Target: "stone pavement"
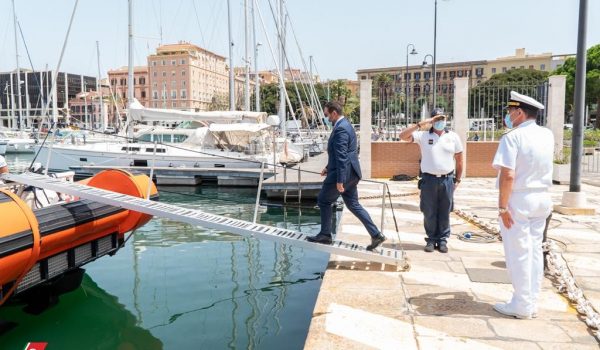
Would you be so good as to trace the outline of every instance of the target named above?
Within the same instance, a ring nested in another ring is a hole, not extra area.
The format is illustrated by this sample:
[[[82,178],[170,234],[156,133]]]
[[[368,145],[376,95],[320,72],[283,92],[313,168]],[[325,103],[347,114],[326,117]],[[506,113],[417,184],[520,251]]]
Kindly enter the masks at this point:
[[[493,303],[509,300],[512,290],[505,267],[502,242],[482,243],[459,240],[458,236],[465,232],[485,234],[482,230],[453,214],[451,218],[452,232],[448,254],[423,252],[424,236],[421,214],[418,207],[418,194],[406,197],[396,197],[392,199],[399,228],[402,247],[406,250],[411,266],[409,272],[397,272],[393,269],[332,255],[315,307],[309,332],[305,345],[307,349],[599,349],[599,343],[593,332],[565,297],[559,293],[549,278],[545,278],[539,308],[539,317],[532,320],[519,320],[500,315],[492,309]],[[577,282],[596,310],[600,312],[600,216],[564,216],[554,212],[548,235],[556,240]],[[494,188],[495,179],[481,178],[466,178],[455,194],[456,207],[497,227],[497,192]],[[338,233],[345,240],[367,243],[370,239],[359,221],[345,210]],[[398,243],[391,211],[387,209],[385,217],[386,246]],[[583,184],[581,189],[587,193],[589,203],[600,213],[600,187]],[[391,194],[416,193],[416,182],[389,182]],[[360,200],[379,226],[381,216],[381,199]],[[361,197],[379,195],[382,187],[362,181],[359,190]],[[560,203],[563,191],[569,190],[567,185],[555,185],[551,190],[554,204]]]

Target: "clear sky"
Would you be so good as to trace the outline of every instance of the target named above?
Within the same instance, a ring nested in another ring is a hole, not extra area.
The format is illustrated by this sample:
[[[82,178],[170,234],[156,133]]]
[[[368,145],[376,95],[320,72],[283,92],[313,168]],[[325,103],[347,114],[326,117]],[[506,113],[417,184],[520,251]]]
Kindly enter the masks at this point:
[[[433,28],[434,0],[286,0],[292,24],[305,60],[312,54],[319,74],[325,79],[347,78],[356,79],[356,69],[406,65],[406,44],[413,43],[420,54],[410,57],[410,64],[419,64],[425,55],[433,52]],[[515,49],[524,47],[528,53],[551,52],[555,54],[576,53],[579,0],[438,0],[437,63],[489,59],[512,55]],[[162,43],[186,40],[227,57],[227,0],[134,0],[135,65],[146,65],[146,55],[153,52],[160,41],[162,27]],[[97,76],[96,41],[100,42],[100,61],[102,73],[127,64],[127,0],[80,0],[60,71]],[[56,68],[75,0],[15,0],[17,15],[35,70]],[[15,69],[15,51],[11,0],[0,0],[0,71]],[[241,65],[244,52],[243,0],[231,0],[235,66]],[[600,43],[600,0],[589,0],[587,47]],[[273,68],[274,64],[263,28],[257,14],[257,38],[262,44],[258,60],[260,69]],[[269,38],[274,46],[274,22],[267,0],[258,0]],[[299,51],[288,29],[288,49],[292,65],[298,68],[301,64]],[[23,42],[19,37],[20,67],[31,67]]]

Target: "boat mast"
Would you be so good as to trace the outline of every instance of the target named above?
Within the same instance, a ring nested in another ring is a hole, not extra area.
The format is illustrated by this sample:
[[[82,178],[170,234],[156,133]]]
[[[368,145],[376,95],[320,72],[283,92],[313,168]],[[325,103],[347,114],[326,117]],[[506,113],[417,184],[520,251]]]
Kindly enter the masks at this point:
[[[256,37],[256,33],[255,10],[255,3],[256,2],[252,1],[252,19],[253,35],[254,57],[254,61],[255,83],[255,99],[256,105],[255,110],[260,113],[260,84],[258,70],[258,61],[257,63],[258,55],[258,47]]]
[[[100,111],[100,115],[101,125],[102,131],[105,131],[107,126],[106,121],[104,117],[104,109],[103,98],[101,82],[100,56],[99,45],[99,41],[96,41],[97,53],[98,76],[97,80],[96,89],[97,94],[99,94]]]
[[[284,9],[283,0],[280,0],[279,5],[279,15],[278,32],[278,36],[280,59],[280,71],[279,73],[281,77],[280,92],[280,97],[279,116],[281,124],[282,136],[286,137],[286,107],[285,96],[286,96],[285,83],[285,26]]]
[[[231,18],[231,9],[230,0],[227,0],[228,18],[228,24],[229,46],[229,106],[231,111],[235,111],[235,103],[234,82],[234,77],[233,54],[233,46],[234,44],[232,39]]]
[[[131,125],[130,108],[133,102],[134,98],[134,79],[133,56],[133,0],[128,0],[128,98],[127,127],[127,133],[129,138],[133,138],[133,126]]]
[[[23,130],[22,109],[21,82],[20,70],[19,61],[18,43],[17,30],[17,20],[15,6],[15,2],[16,1],[12,0],[13,20],[15,43],[16,69],[17,77],[16,81],[17,87],[18,109],[18,116],[19,130],[21,131]]]
[[[245,32],[245,103],[244,108],[245,106],[245,111],[250,111],[250,56],[249,51],[250,47],[249,36],[249,13],[248,0],[244,0],[244,10]]]

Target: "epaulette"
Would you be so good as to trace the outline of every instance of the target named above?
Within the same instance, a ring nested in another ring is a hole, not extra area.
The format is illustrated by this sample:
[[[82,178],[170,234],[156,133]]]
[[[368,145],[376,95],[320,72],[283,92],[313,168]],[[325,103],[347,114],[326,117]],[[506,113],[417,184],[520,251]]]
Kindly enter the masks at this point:
[[[502,137],[517,129],[516,126],[515,128],[509,129],[509,130],[504,132],[501,136]]]

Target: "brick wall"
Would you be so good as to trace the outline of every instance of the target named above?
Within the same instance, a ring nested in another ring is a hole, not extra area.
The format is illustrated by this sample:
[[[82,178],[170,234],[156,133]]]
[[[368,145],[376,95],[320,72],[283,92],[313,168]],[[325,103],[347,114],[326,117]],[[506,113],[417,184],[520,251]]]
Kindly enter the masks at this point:
[[[394,175],[403,174],[414,176],[418,175],[419,169],[420,150],[418,145],[413,143],[395,142],[371,142],[372,172],[372,178],[390,178]],[[492,160],[498,146],[498,142],[480,142],[467,142],[467,176],[472,177],[494,177],[498,174],[491,166]]]
[[[467,142],[467,176],[472,177],[497,177],[497,171],[492,166],[492,161],[498,147],[498,141],[490,142],[485,142],[480,141],[476,142]]]

